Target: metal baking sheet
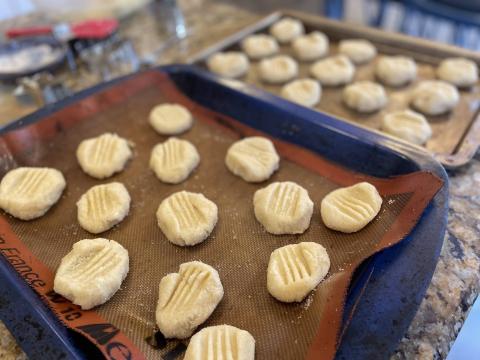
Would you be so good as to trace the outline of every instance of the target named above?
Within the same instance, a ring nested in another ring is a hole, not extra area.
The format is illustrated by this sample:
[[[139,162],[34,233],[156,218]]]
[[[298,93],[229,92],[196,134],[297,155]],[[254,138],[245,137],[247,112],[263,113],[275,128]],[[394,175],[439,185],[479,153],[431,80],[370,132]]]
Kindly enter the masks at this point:
[[[382,116],[387,112],[408,108],[409,92],[420,80],[435,79],[435,67],[442,59],[453,56],[470,58],[480,65],[480,54],[468,50],[371,28],[336,21],[313,15],[291,11],[281,11],[270,15],[254,24],[191,57],[187,63],[198,63],[204,66],[204,60],[215,52],[227,50],[241,50],[239,43],[250,34],[268,32],[269,26],[284,16],[290,16],[303,22],[307,33],[316,30],[324,32],[330,38],[330,55],[337,53],[337,44],[339,40],[349,38],[363,38],[372,41],[380,54],[412,56],[417,63],[418,70],[416,80],[407,86],[399,87],[384,86],[389,98],[389,104],[381,111],[370,114],[362,114],[349,109],[342,103],[341,97],[343,86],[335,87],[322,86],[322,98],[316,109],[352,123],[378,132]],[[460,89],[461,98],[459,103],[452,112],[438,116],[426,116],[433,130],[432,137],[425,146],[445,167],[454,168],[466,164],[474,155],[480,143],[480,118],[479,114],[480,98],[480,86],[477,84],[469,89]],[[278,95],[283,85],[266,84],[259,79],[257,70],[258,61],[251,60],[250,71],[241,80]],[[355,80],[375,80],[374,67],[378,57],[371,62],[356,66]],[[309,69],[313,62],[299,62],[299,78],[310,77]],[[280,46],[280,53],[294,56],[289,44]]]
[[[407,179],[422,179],[414,174],[391,180],[386,178],[422,170],[433,173],[446,183],[446,176],[442,168],[426,154],[397,142],[389,142],[326,116],[322,124],[316,120],[318,114],[245,87],[236,90],[223,86],[224,81],[185,67],[168,67],[92,89],[21,120],[3,130],[2,152],[2,171],[21,164],[56,166],[65,173],[69,186],[63,199],[43,218],[27,223],[6,217],[11,227],[41,261],[53,269],[75,241],[92,236],[79,228],[75,218],[75,200],[90,186],[99,182],[83,174],[72,157],[79,140],[106,131],[116,131],[136,143],[134,159],[124,172],[113,177],[127,184],[133,198],[133,211],[123,223],[103,235],[119,241],[131,251],[132,268],[123,289],[109,302],[97,309],[103,316],[121,329],[150,357],[163,355],[167,358],[184,343],[170,342],[167,349],[153,350],[143,339],[153,331],[157,282],[165,273],[177,270],[180,262],[199,258],[219,268],[226,290],[226,298],[205,325],[226,322],[245,328],[255,334],[259,358],[296,358],[305,352],[318,324],[318,316],[325,313],[322,307],[339,312],[342,296],[322,297],[337,280],[348,281],[343,271],[355,265],[355,256],[366,256],[380,237],[386,246],[402,238],[403,225],[399,225],[397,215],[414,197],[404,191],[418,192],[420,182],[405,188]],[[283,158],[282,167],[272,180],[292,179],[306,186],[316,203],[332,188],[366,179],[376,184],[385,197],[385,210],[367,231],[352,235],[339,234],[323,228],[316,209],[310,230],[303,235],[275,237],[264,232],[252,217],[250,202],[246,201],[260,185],[248,184],[228,173],[223,164],[223,157],[227,147],[235,139],[259,131],[273,137]],[[283,244],[313,238],[329,248],[335,265],[329,278],[310,299],[299,305],[278,304],[266,294],[262,276],[271,250]],[[369,300],[370,315],[379,315],[377,322],[393,316],[397,322],[395,333],[388,336],[389,352],[395,345],[416,310],[415,298],[422,297],[434,268],[445,229],[446,187],[443,187],[422,216],[420,223],[402,243],[405,247],[400,256],[405,262],[395,274],[389,274],[390,267],[370,276],[391,277],[385,283],[404,275],[404,270],[421,271],[421,279],[400,286],[411,297],[387,317],[375,312],[383,306]],[[195,144],[203,156],[201,166],[190,179],[179,185],[163,185],[146,169],[149,151],[154,144],[164,139],[153,132],[145,121],[152,106],[162,101],[178,101],[189,107],[196,118],[195,127],[184,136]],[[184,188],[205,193],[220,205],[220,221],[212,237],[203,244],[190,249],[179,248],[167,242],[156,225],[153,214],[160,200],[170,193]],[[58,325],[52,314],[37,319],[35,315],[42,307],[17,306],[21,302],[31,302],[36,298],[25,289],[14,292],[20,285],[0,256],[1,282],[11,284],[0,291],[0,314],[16,335],[25,342],[21,319],[11,317],[26,310],[44,332]],[[418,220],[426,200],[424,190],[411,209],[409,228]],[[368,282],[362,282],[358,290],[350,289],[348,303],[353,298],[358,311],[362,308],[359,294],[368,291]],[[82,350],[60,331],[56,334],[73,354]],[[349,327],[356,325],[356,311],[344,322],[343,339],[349,338]],[[385,291],[378,302],[393,304],[398,300]],[[46,345],[40,341],[26,346],[32,354]],[[349,345],[343,340],[339,351],[348,351]],[[372,327],[366,326],[364,333],[379,331]],[[322,321],[324,328],[331,330],[332,323]],[[395,227],[394,238],[384,238]],[[404,259],[410,248],[414,252]],[[331,336],[327,330],[321,337]],[[338,144],[332,153],[332,143]]]

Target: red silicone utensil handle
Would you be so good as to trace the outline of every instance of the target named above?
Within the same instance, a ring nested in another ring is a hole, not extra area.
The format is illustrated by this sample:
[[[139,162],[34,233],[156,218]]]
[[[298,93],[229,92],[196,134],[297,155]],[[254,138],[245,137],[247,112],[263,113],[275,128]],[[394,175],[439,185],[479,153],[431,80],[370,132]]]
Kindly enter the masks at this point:
[[[7,33],[5,33],[8,38],[12,38],[24,36],[32,36],[50,34],[52,31],[52,26],[39,26],[37,27],[15,28],[10,29],[5,32]]]
[[[84,38],[99,39],[107,37],[113,33],[118,27],[118,21],[115,19],[102,19],[100,20],[89,20],[74,24],[72,27],[72,32],[76,38]]]

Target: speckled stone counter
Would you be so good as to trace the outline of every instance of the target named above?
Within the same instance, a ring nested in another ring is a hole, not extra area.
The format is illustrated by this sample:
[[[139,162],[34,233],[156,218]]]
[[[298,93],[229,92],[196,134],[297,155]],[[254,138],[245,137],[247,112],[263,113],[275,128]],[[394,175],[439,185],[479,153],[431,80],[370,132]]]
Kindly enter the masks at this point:
[[[447,230],[441,256],[428,291],[407,333],[400,344],[392,359],[444,359],[457,335],[470,308],[480,289],[480,186],[480,161],[478,156],[465,168],[450,174],[450,204]],[[139,54],[159,64],[181,61],[202,48],[211,44],[257,19],[259,15],[225,4],[220,4],[205,0],[179,1],[187,34],[186,38],[182,40],[172,37],[167,28],[160,24],[150,8],[144,9],[124,20],[121,32],[132,39]],[[4,326],[0,322],[0,359],[25,359],[24,355]],[[2,96],[0,89],[0,101]]]

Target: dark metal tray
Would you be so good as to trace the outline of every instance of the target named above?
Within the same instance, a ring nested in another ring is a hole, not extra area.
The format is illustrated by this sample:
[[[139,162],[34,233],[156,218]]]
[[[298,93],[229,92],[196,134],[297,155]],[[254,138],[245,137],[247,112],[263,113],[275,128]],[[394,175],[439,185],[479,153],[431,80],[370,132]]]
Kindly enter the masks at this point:
[[[341,95],[343,87],[323,87],[321,100],[316,109],[370,130],[379,131],[382,112],[408,108],[408,92],[421,80],[434,78],[434,67],[445,57],[466,57],[480,64],[480,54],[467,50],[426,40],[357,25],[337,21],[294,11],[278,11],[194,55],[186,61],[190,64],[197,63],[204,67],[204,60],[215,52],[227,50],[239,50],[241,41],[250,34],[267,32],[270,25],[285,16],[293,17],[303,22],[307,32],[318,30],[323,32],[330,38],[330,53],[335,54],[338,40],[349,38],[364,38],[374,43],[379,54],[402,55],[410,56],[416,60],[418,68],[417,79],[407,86],[396,88],[385,86],[390,99],[389,103],[383,111],[365,115],[349,110],[342,104]],[[446,167],[455,168],[466,164],[475,154],[480,144],[480,127],[479,104],[480,87],[479,83],[470,89],[460,89],[461,101],[452,112],[444,115],[427,117],[433,130],[433,135],[425,147]],[[251,61],[250,71],[241,80],[259,87],[275,94],[279,94],[282,85],[265,84],[258,78],[256,61]],[[355,80],[374,80],[374,61],[367,64],[357,65]],[[308,77],[310,67],[313,62],[299,62],[299,78]],[[292,55],[292,51],[289,45],[281,45],[280,53]]]
[[[337,358],[373,359],[386,357],[394,350],[410,323],[423,297],[433,274],[442,244],[445,230],[448,204],[448,179],[443,167],[424,151],[400,142],[338,120],[328,115],[322,114],[285,101],[262,91],[236,82],[227,87],[224,80],[188,66],[168,66],[157,69],[169,76],[186,96],[208,108],[236,119],[278,138],[307,148],[351,170],[378,177],[388,177],[423,170],[432,172],[444,181],[444,185],[428,206],[414,230],[401,243],[374,256],[358,270],[348,294],[344,332]],[[68,331],[4,259],[0,257],[0,316],[31,358],[92,358],[89,348],[82,339]],[[128,79],[127,77],[88,89],[59,103],[48,106],[1,129],[0,133],[8,132],[38,121],[68,105],[72,104]],[[301,123],[310,136],[303,136],[288,130]]]

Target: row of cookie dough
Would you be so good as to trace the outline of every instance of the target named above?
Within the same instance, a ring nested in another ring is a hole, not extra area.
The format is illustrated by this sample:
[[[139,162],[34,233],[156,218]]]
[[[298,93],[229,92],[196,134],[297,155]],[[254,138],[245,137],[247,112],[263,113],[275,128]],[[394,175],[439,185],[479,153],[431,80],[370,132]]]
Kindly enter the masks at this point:
[[[119,290],[129,271],[129,255],[127,250],[116,241],[102,238],[81,240],[74,244],[72,249],[61,261],[54,278],[54,291],[86,310],[90,309],[105,303]],[[184,339],[190,337],[198,326],[207,320],[223,297],[224,290],[218,273],[213,267],[198,261],[181,264],[178,273],[171,273],[162,278],[159,287],[159,294],[156,312],[156,322],[165,337]],[[228,351],[227,356],[232,356],[236,359],[254,360],[255,339],[248,332],[228,325],[206,327],[196,334],[191,339],[184,359],[195,359],[199,350],[203,354],[208,353],[216,358],[217,352]],[[237,344],[236,348],[219,349],[220,343],[214,337],[215,347],[211,348],[212,335],[227,335],[227,341],[233,341]]]
[[[270,31],[272,35],[260,34],[251,35],[242,41],[241,47],[251,59],[260,59],[273,56],[279,52],[279,47],[277,41],[283,44],[291,43],[294,54],[300,61],[312,61],[326,56],[329,51],[329,38],[318,30],[305,35],[304,25],[300,21],[290,18],[284,18],[271,26]],[[412,58],[404,56],[382,56],[376,64],[375,73],[380,80],[389,86],[401,86],[415,79],[417,70],[415,62]],[[441,62],[436,71],[437,77],[459,87],[468,87],[474,85],[478,80],[478,72],[476,64],[470,60],[462,58],[450,58]],[[224,76],[231,77],[238,77],[245,74],[249,66],[248,58],[242,53],[238,52],[215,53],[207,62],[211,70]],[[363,64],[372,60],[377,54],[377,50],[371,42],[361,39],[348,39],[339,41],[338,50],[339,58],[349,60],[356,64]],[[260,64],[260,69],[265,81],[272,82],[283,82],[289,80],[279,81],[276,76],[267,76],[276,70],[269,71],[269,65],[275,64],[281,69],[293,74],[296,63],[289,57],[279,56],[276,61],[266,61]],[[320,62],[316,64],[316,69],[312,66],[312,74],[319,73],[321,78],[326,77],[324,85],[332,81],[328,73],[323,70],[332,62],[330,61],[324,64]],[[344,73],[354,72],[354,67],[345,64]],[[343,84],[351,81],[351,76],[349,81],[344,80]],[[286,65],[286,57],[290,64]],[[336,59],[333,57],[325,60]]]
[[[321,86],[338,86],[348,84],[353,80],[355,73],[355,67],[346,56],[338,55],[317,61],[310,67],[310,72],[317,81],[308,78],[293,80],[298,74],[298,65],[292,58],[286,55],[279,55],[261,61],[258,68],[260,77],[265,82],[275,84],[282,84],[289,81],[281,90],[281,95],[290,100],[311,107],[319,103],[321,96]],[[452,109],[458,102],[460,97],[457,89],[445,80],[425,80],[420,82],[411,93],[411,102],[414,107],[428,115],[439,115]],[[343,93],[343,100],[347,106],[360,112],[372,112],[383,108],[387,103],[387,94],[381,85],[371,81],[359,81],[346,87]],[[414,80],[416,76],[416,63],[411,59],[400,56],[384,57],[377,62],[375,73],[380,80],[388,85],[396,86],[405,85]],[[473,68],[475,74],[473,84],[477,83],[477,74],[476,65],[468,59],[447,59],[440,65],[439,69],[449,66],[458,68],[457,73]],[[216,54],[208,64],[218,63],[219,56],[234,56],[239,55],[234,53],[222,54]],[[215,66],[209,66],[212,71],[219,72]],[[360,97],[357,93],[365,95]],[[462,63],[467,62],[470,66]],[[454,78],[459,79],[460,75]]]
[[[27,220],[42,216],[51,206],[57,202],[66,185],[64,177],[58,170],[46,168],[18,168],[7,173],[0,184],[0,208],[21,219]],[[156,214],[159,226],[170,241],[179,245],[194,245],[208,237],[217,222],[218,212],[217,206],[202,195],[183,191],[174,194],[162,201]],[[276,182],[256,192],[254,198],[254,211],[257,218],[269,232],[276,234],[295,233],[302,233],[308,228],[313,210],[313,204],[304,188],[292,182]],[[131,200],[127,190],[123,184],[116,182],[108,184],[96,185],[83,194],[77,203],[79,224],[86,230],[93,233],[101,233],[121,222],[128,214]],[[258,182],[266,180],[278,169],[280,159],[272,142],[264,137],[248,137],[233,143],[228,150],[225,161],[227,167],[234,174],[249,182]],[[172,138],[156,146],[152,152],[151,165],[158,177],[163,181],[176,183],[187,178],[200,159],[194,146],[185,140]],[[330,224],[324,215],[322,202],[322,216],[327,226],[338,230],[338,226]],[[105,134],[96,139],[97,143],[104,144]],[[115,158],[115,147],[107,158]],[[96,155],[92,164],[101,165]],[[117,137],[116,141],[126,140]],[[117,151],[123,151],[117,146]]]
[[[120,244],[112,240],[99,238],[82,240],[74,244],[72,249],[62,260],[54,278],[54,291],[86,310],[105,303],[118,291],[129,271],[129,260],[128,251]],[[166,338],[186,339],[193,335],[196,329],[210,317],[224,296],[224,290],[218,271],[209,265],[199,261],[193,261],[181,264],[177,273],[170,273],[162,278],[159,285],[158,299],[155,317],[158,328]],[[267,271],[267,290],[278,300],[286,302],[302,301],[326,276],[330,267],[330,259],[324,247],[314,242],[304,242],[281,247],[271,253]],[[193,359],[198,352],[209,354],[214,357],[219,350],[223,356],[239,359],[254,359],[255,340],[248,332],[228,325],[206,327],[191,338],[184,359]],[[219,349],[222,334],[226,342],[233,341],[238,345]]]

